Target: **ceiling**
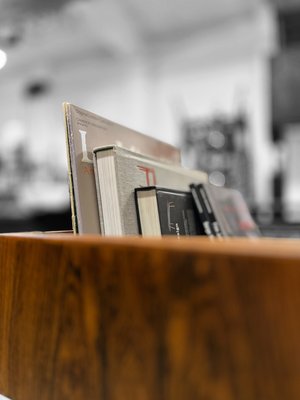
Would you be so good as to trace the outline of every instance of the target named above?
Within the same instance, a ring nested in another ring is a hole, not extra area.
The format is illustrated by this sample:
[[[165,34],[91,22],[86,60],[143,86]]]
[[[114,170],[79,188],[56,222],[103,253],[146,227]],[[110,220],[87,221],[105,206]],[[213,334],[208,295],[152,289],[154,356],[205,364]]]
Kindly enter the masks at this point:
[[[248,3],[256,3],[260,1],[253,0],[250,2],[246,0],[164,0],[163,2],[159,0],[151,0],[151,2],[144,0],[54,0],[46,1],[32,0],[0,0],[0,19],[1,25],[10,25],[19,24],[31,18],[38,18],[62,11],[67,14],[73,7],[77,9],[79,4],[81,9],[85,9],[87,13],[97,14],[99,25],[103,24],[103,19],[98,12],[110,13],[114,14],[118,8],[124,18],[143,30],[146,35],[155,35],[165,33],[171,33],[189,25],[197,25],[226,16],[234,14],[249,6]]]
[[[114,58],[143,51],[152,46],[156,46],[186,37],[226,20],[251,11],[265,0],[150,0],[45,0],[0,0],[0,47],[7,51],[11,69],[27,67],[34,62],[37,64],[43,61],[61,63],[76,57],[87,58],[93,54],[104,58]],[[271,0],[278,6],[288,5],[293,6],[300,4],[300,0]]]

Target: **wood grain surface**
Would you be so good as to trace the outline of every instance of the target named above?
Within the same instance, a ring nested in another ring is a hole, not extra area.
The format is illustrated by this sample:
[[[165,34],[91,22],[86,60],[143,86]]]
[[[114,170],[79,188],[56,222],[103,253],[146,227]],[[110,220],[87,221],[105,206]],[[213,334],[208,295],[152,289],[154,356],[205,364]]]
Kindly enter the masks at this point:
[[[211,241],[205,238],[161,239],[81,237],[48,235],[26,235],[22,236],[0,236],[0,393],[14,400],[233,400],[300,400],[300,242],[295,240],[250,240],[236,239]]]

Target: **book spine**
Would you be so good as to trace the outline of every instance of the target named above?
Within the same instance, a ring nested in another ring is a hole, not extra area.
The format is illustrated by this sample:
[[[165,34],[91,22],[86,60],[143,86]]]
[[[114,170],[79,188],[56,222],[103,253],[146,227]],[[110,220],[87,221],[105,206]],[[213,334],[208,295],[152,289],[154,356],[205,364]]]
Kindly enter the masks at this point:
[[[203,228],[205,234],[210,237],[215,236],[214,232],[211,225],[208,214],[203,201],[199,192],[197,189],[197,185],[191,183],[190,187],[194,202],[195,202],[196,208],[197,209],[199,218],[202,224]]]
[[[200,195],[200,199],[201,197],[203,201],[203,205],[206,210],[214,235],[219,237],[222,236],[221,230],[219,224],[217,220],[211,204],[208,197],[203,184],[198,184],[198,188]]]
[[[142,228],[141,219],[139,209],[139,202],[138,193],[140,189],[141,188],[135,188],[134,191],[134,196],[136,211],[137,220],[138,228],[138,233],[141,235],[143,235]]]

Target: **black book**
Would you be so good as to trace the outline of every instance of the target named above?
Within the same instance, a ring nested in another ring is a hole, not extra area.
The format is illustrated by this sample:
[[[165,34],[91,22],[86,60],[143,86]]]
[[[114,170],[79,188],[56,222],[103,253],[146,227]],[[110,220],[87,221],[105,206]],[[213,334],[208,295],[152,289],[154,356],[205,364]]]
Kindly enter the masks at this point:
[[[191,192],[187,191],[182,191],[150,186],[150,187],[135,188],[135,196],[137,213],[140,233],[144,236],[150,236],[173,235],[179,236],[186,235],[203,235],[204,233],[197,214]]]

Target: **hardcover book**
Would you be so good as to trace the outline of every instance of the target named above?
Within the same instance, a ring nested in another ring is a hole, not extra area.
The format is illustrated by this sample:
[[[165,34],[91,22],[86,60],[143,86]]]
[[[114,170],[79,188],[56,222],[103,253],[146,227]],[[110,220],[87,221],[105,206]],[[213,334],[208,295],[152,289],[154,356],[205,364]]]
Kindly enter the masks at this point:
[[[65,126],[67,151],[68,159],[69,179],[70,195],[72,214],[72,224],[74,233],[101,233],[99,222],[92,154],[93,148],[114,143],[121,145],[156,158],[165,162],[180,164],[180,153],[179,149],[171,145],[120,125],[69,103],[63,103]]]
[[[135,188],[147,186],[161,186],[175,190],[189,190],[189,184],[193,182],[207,182],[207,174],[201,171],[190,170],[178,165],[162,162],[157,160],[116,145],[112,145],[94,149],[94,163],[97,191],[98,203],[101,231],[105,235],[138,235],[139,233],[134,194]]]
[[[140,233],[144,236],[151,236],[174,235],[178,236],[187,235],[199,235],[204,234],[203,230],[196,212],[192,195],[190,191],[182,191],[157,187],[154,186],[135,189],[135,196],[138,220]]]

